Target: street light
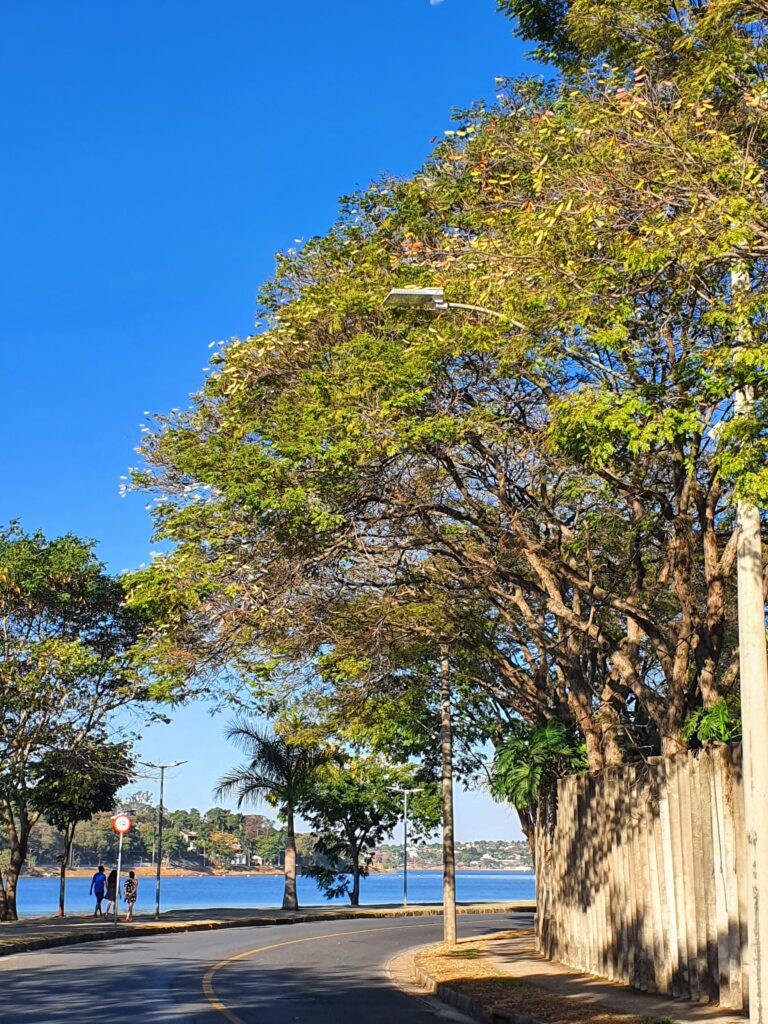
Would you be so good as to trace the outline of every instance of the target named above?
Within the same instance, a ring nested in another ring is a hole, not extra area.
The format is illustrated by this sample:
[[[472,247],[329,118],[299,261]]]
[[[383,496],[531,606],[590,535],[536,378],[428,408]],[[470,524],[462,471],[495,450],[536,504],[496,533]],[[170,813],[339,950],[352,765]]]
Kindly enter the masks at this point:
[[[423,791],[423,788],[414,788],[390,787],[390,792],[403,794],[403,843],[404,847],[403,854],[403,907],[407,907],[407,879],[408,857],[408,796]]]
[[[526,329],[522,324],[496,311],[477,305],[446,301],[443,287],[424,287],[422,288],[398,288],[390,290],[383,302],[384,306],[390,308],[414,308],[437,312],[453,309],[459,309],[491,316],[495,318],[507,320],[512,324],[522,330]]]
[[[451,711],[451,695],[447,647],[444,643],[441,647],[441,728],[440,732],[442,775],[443,838],[443,899],[444,941],[446,945],[455,945],[457,940],[453,790],[453,745]],[[504,321],[524,333],[530,330],[524,324],[497,311],[473,304],[446,301],[443,287],[392,288],[383,301],[383,305],[388,308],[419,309],[437,313],[454,309],[476,313]],[[613,370],[586,356],[589,361],[604,373],[613,374]],[[584,354],[562,345],[561,349],[573,357],[585,358]]]
[[[158,816],[157,849],[156,876],[156,902],[155,919],[159,920],[160,914],[161,873],[162,857],[163,813],[164,779],[165,770],[178,767],[186,763],[186,761],[178,761],[173,763],[162,765],[149,762],[142,762],[143,766],[155,769],[160,771],[160,786]]]
[[[457,939],[453,788],[453,745],[451,711],[451,694],[447,644],[442,644],[440,665],[441,687],[440,699],[441,707],[441,722],[440,735],[442,774],[443,857],[443,901],[444,941],[446,945],[456,945]],[[521,331],[527,331],[526,326],[514,319],[496,311],[477,305],[447,301],[442,287],[392,289],[384,299],[383,305],[390,308],[421,309],[437,313],[453,309],[472,312],[505,321]],[[407,905],[407,825],[404,824],[405,845],[404,895],[403,906]]]

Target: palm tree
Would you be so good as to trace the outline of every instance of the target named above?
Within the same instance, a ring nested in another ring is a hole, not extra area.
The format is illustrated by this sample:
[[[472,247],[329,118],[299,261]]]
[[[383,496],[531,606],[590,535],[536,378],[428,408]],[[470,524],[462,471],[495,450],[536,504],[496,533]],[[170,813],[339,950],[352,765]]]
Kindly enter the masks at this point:
[[[237,795],[239,808],[246,802],[266,799],[277,806],[286,824],[284,869],[285,883],[282,909],[298,909],[296,885],[296,848],[294,824],[294,813],[297,803],[308,791],[320,767],[328,761],[329,753],[321,748],[291,744],[282,737],[261,728],[246,718],[236,719],[228,728],[226,737],[247,752],[249,760],[220,778],[216,791],[218,797]]]

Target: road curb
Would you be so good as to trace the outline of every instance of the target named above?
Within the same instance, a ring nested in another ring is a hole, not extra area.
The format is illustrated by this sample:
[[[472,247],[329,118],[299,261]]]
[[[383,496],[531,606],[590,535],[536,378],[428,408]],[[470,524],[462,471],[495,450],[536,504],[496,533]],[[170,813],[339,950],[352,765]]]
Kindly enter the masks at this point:
[[[435,996],[442,1001],[458,1009],[477,1020],[483,1022],[488,1020],[484,1006],[477,1000],[470,998],[454,989],[450,986],[443,983],[438,983],[429,973],[418,967],[413,962],[412,971],[414,982],[429,994]]]
[[[297,924],[337,920],[407,918],[442,916],[442,908],[438,906],[361,910],[338,910],[231,919],[196,920],[161,923],[142,923],[126,924],[60,935],[51,935],[5,942],[2,938],[0,925],[0,957],[64,946],[136,937],[232,928],[264,927],[274,925]],[[515,901],[507,904],[492,904],[459,908],[459,914],[489,915],[527,910],[532,904]]]

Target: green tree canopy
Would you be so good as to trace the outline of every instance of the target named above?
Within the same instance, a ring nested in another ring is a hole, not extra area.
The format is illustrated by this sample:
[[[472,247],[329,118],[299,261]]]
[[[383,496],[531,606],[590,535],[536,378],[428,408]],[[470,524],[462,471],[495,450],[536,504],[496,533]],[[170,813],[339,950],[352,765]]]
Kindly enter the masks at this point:
[[[412,767],[394,767],[379,756],[353,757],[342,755],[323,768],[298,805],[299,812],[311,825],[315,834],[314,856],[323,858],[324,862],[304,868],[304,873],[316,878],[329,900],[347,894],[353,907],[359,904],[361,878],[367,877],[373,862],[375,849],[402,818],[402,797],[394,787],[421,788],[421,792],[412,795],[410,816],[415,839],[426,838],[440,823],[440,795],[435,781]]]
[[[35,812],[42,815],[46,822],[60,831],[64,837],[61,856],[59,916],[64,916],[66,870],[77,824],[90,820],[97,812],[113,810],[116,793],[133,779],[134,763],[128,743],[112,743],[90,737],[73,750],[50,750],[35,766],[31,801]]]
[[[456,611],[468,637],[479,638],[491,694],[506,713],[538,726],[553,717],[579,729],[593,770],[653,750],[679,751],[690,712],[715,705],[735,688],[738,674],[733,595],[736,543],[734,504],[738,496],[768,503],[765,313],[766,298],[765,145],[760,11],[724,3],[687,7],[678,27],[667,5],[529,5],[530,33],[564,33],[578,51],[575,18],[592,19],[592,54],[626,50],[626,60],[604,69],[596,56],[555,84],[501,82],[498,105],[468,112],[421,170],[407,181],[381,181],[345,202],[335,228],[284,256],[264,289],[257,333],[222,347],[191,409],[154,420],[137,484],[157,493],[157,534],[177,547],[134,580],[134,601],[161,610],[167,624],[156,653],[160,663],[253,672],[266,656],[301,663],[307,676],[336,662],[332,702],[355,676],[371,679],[381,650],[391,657],[397,625],[409,637],[426,623],[415,607]],[[390,287],[441,286],[450,300],[488,309],[493,313],[382,308]],[[626,63],[643,40],[643,20],[669,28],[647,40],[647,65]],[[747,386],[758,396],[746,415],[735,416],[733,393]],[[733,266],[748,267],[750,288],[733,293]],[[476,648],[455,633],[451,642],[467,656]]]
[[[17,878],[25,859],[31,830],[40,813],[35,806],[37,785],[41,786],[41,801],[56,784],[52,766],[72,766],[66,776],[74,784],[81,758],[109,737],[113,714],[119,709],[147,698],[149,685],[132,660],[133,649],[144,629],[144,619],[137,610],[126,608],[122,581],[109,576],[94,554],[94,544],[69,535],[48,541],[40,532],[25,533],[17,523],[0,531],[0,793],[0,810],[10,846],[10,864],[4,878],[0,878],[0,919],[15,919]],[[75,785],[70,799],[76,803],[82,791],[82,781]]]
[[[543,789],[552,786],[559,778],[588,770],[588,763],[585,745],[574,736],[562,722],[551,720],[542,726],[532,727],[518,722],[508,733],[496,749],[491,776],[491,792],[499,799],[508,801],[516,808],[526,835],[532,847],[539,797]]]

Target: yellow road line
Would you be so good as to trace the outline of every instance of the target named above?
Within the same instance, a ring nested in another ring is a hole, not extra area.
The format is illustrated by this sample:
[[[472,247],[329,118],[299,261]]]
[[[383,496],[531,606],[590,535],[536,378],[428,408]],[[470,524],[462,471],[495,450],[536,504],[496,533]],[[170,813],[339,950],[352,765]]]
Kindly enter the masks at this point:
[[[216,973],[228,965],[243,959],[265,952],[293,945],[352,935],[356,935],[379,930],[380,926],[349,931],[326,933],[319,935],[280,942],[245,951],[222,960],[211,966],[203,977],[202,986],[203,992],[211,1007],[225,1017],[232,1024],[248,1024],[243,1019],[225,1005],[218,997],[214,989],[213,980]],[[430,921],[430,925],[424,924],[415,925],[411,923],[393,926],[390,930],[394,930],[406,927],[413,928],[421,928],[428,927],[435,923]]]

